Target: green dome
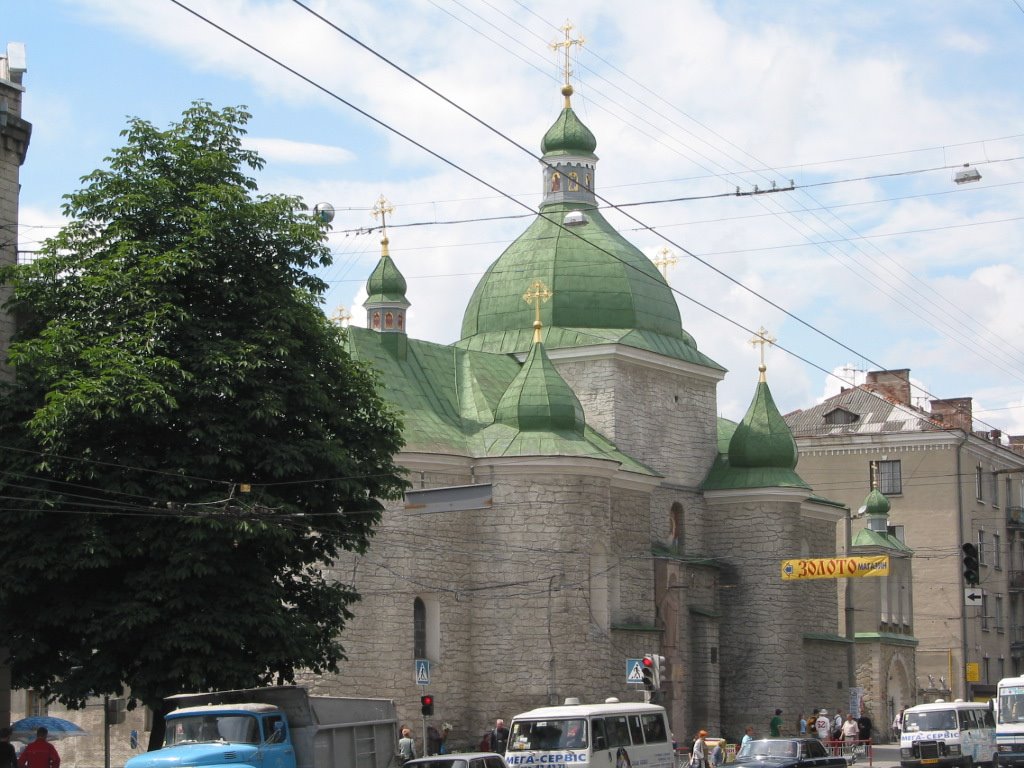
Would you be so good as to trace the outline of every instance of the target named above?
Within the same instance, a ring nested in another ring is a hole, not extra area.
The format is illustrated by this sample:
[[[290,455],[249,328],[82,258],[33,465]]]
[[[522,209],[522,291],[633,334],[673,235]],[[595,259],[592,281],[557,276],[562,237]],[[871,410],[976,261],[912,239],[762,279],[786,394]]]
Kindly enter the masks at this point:
[[[364,303],[371,303],[384,302],[409,304],[406,298],[407,282],[392,260],[384,253],[368,279],[366,285],[368,297]]]
[[[737,427],[729,443],[728,458],[730,466],[737,468],[773,468],[793,470],[797,464],[797,446],[790,430],[774,402],[766,382],[762,380],[758,384],[754,398],[744,418]]]
[[[593,134],[579,119],[571,107],[566,107],[544,136],[541,143],[541,150],[544,155],[555,154],[592,155],[596,149],[597,143]]]
[[[651,260],[613,229],[597,209],[579,204],[561,203],[544,206],[541,213],[521,236],[515,240],[491,266],[479,282],[465,310],[462,327],[462,341],[477,338],[472,347],[500,351],[526,351],[520,336],[512,341],[513,331],[527,332],[532,326],[535,309],[522,298],[532,281],[539,278],[552,292],[551,298],[540,307],[548,345],[560,329],[619,329],[647,331],[677,340],[696,349],[693,339],[682,329],[680,315],[671,290]],[[559,226],[570,211],[582,212],[587,222],[566,227]],[[594,336],[590,344],[603,341]]]
[[[886,516],[890,510],[891,506],[887,498],[876,487],[867,496],[865,502],[865,513],[869,515],[877,515]]]
[[[520,371],[502,396],[495,410],[494,422],[507,425],[523,431],[553,431],[574,432],[582,436],[585,426],[584,413],[581,404],[573,391],[559,374],[544,351],[543,344],[535,343]]]

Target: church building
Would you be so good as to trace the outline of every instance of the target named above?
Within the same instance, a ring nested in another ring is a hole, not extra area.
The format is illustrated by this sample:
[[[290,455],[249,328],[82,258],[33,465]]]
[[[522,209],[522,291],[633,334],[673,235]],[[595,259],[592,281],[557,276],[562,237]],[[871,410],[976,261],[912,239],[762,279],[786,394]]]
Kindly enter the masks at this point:
[[[840,635],[835,580],[782,581],[779,564],[786,558],[835,556],[837,526],[849,509],[816,496],[796,472],[797,446],[770,393],[763,360],[749,410],[738,424],[717,417],[716,387],[727,373],[683,327],[673,292],[653,262],[608,224],[597,205],[597,140],[571,107],[572,86],[565,84],[563,109],[541,141],[544,198],[536,218],[485,272],[465,310],[459,339],[450,345],[417,340],[407,318],[408,286],[389,250],[385,225],[380,260],[367,282],[366,327],[348,328],[351,353],[377,370],[383,391],[401,417],[406,445],[397,462],[407,468],[411,487],[403,502],[389,504],[368,553],[346,555],[334,566],[334,576],[362,594],[341,638],[348,656],[339,674],[304,681],[320,693],[394,696],[402,719],[418,731],[421,694],[434,696],[434,723],[451,722],[453,745],[473,748],[495,719],[577,696],[583,703],[644,700],[645,690],[627,662],[649,654],[666,657],[657,699],[666,706],[676,738],[684,744],[698,728],[737,740],[749,723],[762,733],[776,707],[795,725],[798,712],[845,703],[851,686],[852,639]]]

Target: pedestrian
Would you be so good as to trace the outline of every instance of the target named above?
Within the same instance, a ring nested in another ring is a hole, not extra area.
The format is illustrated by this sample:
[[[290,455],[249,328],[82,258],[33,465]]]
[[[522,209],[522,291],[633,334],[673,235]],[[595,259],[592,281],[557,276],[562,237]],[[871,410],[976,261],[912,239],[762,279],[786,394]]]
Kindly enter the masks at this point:
[[[831,738],[837,741],[842,739],[842,730],[845,719],[840,709],[837,709],[835,717],[833,719],[831,727]]]
[[[14,746],[10,743],[11,731],[10,727],[2,727],[0,730],[0,768],[17,768],[17,757]]]
[[[847,719],[843,724],[841,730],[842,740],[850,745],[859,738],[860,728],[852,712],[847,714]]]
[[[901,708],[894,718],[891,726],[893,731],[895,741],[899,744],[901,733],[904,708]]]
[[[416,757],[415,743],[413,739],[411,730],[407,727],[403,726],[401,730],[401,737],[398,742],[399,752],[399,756],[402,764]]]
[[[859,739],[862,741],[869,741],[872,737],[872,732],[873,724],[871,719],[868,714],[867,710],[865,709],[857,720],[859,731]]]
[[[808,721],[801,712],[798,716],[798,726],[797,730],[798,734],[801,738],[807,737],[808,733]]]
[[[495,726],[490,735],[490,751],[499,754],[504,755],[506,751],[509,736],[509,732],[505,725],[505,721],[499,717],[495,722]]]
[[[36,738],[24,748],[18,759],[18,768],[59,768],[61,760],[56,748],[47,741],[48,731],[46,727],[39,727],[36,732]]]
[[[826,741],[829,739],[831,723],[828,717],[828,713],[826,709],[821,709],[819,712],[814,724],[814,728],[817,738],[822,741]]]
[[[742,737],[740,747],[742,748],[746,744],[754,739],[754,729],[752,725],[746,726],[744,736]]]
[[[448,722],[444,722],[441,729],[441,740],[438,754],[444,755],[445,754],[449,754],[449,749],[447,745],[447,740],[451,731],[453,726]]]
[[[769,725],[769,735],[772,737],[781,737],[782,717],[782,710],[777,708],[775,711],[774,715],[771,719]]]
[[[710,762],[714,768],[718,768],[724,761],[724,751],[722,747],[722,740],[720,739],[715,741],[711,749]]]
[[[707,730],[700,730],[695,739],[691,751],[691,755],[689,764],[690,768],[711,768],[709,762],[707,745],[705,739],[708,734]]]
[[[427,741],[425,754],[429,756],[440,754],[440,750],[442,742],[442,737],[440,732],[434,725],[428,725],[426,737]]]

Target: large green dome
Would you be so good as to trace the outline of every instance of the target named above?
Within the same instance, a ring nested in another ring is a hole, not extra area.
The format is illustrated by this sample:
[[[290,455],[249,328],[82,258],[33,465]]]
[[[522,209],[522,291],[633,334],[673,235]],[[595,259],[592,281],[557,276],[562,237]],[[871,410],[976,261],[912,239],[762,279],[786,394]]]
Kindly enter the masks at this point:
[[[562,203],[546,206],[529,228],[493,263],[478,284],[463,316],[462,341],[486,337],[492,351],[507,351],[501,337],[512,330],[530,334],[535,309],[522,298],[532,282],[539,278],[554,294],[541,307],[541,317],[552,347],[553,329],[613,329],[649,331],[694,346],[692,338],[682,330],[679,311],[671,291],[661,274],[647,257],[612,228],[597,209],[579,204]],[[585,217],[585,223],[561,227],[568,214]],[[515,347],[528,349],[529,337]]]

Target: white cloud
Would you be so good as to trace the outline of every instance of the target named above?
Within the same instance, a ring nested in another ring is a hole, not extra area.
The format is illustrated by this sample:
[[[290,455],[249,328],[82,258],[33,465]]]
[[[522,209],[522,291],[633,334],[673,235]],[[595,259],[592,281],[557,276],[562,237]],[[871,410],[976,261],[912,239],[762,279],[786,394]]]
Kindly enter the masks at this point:
[[[342,165],[351,162],[354,157],[353,153],[343,148],[290,140],[281,138],[251,137],[242,140],[245,146],[258,152],[262,158],[270,163],[282,163],[317,166]]]

